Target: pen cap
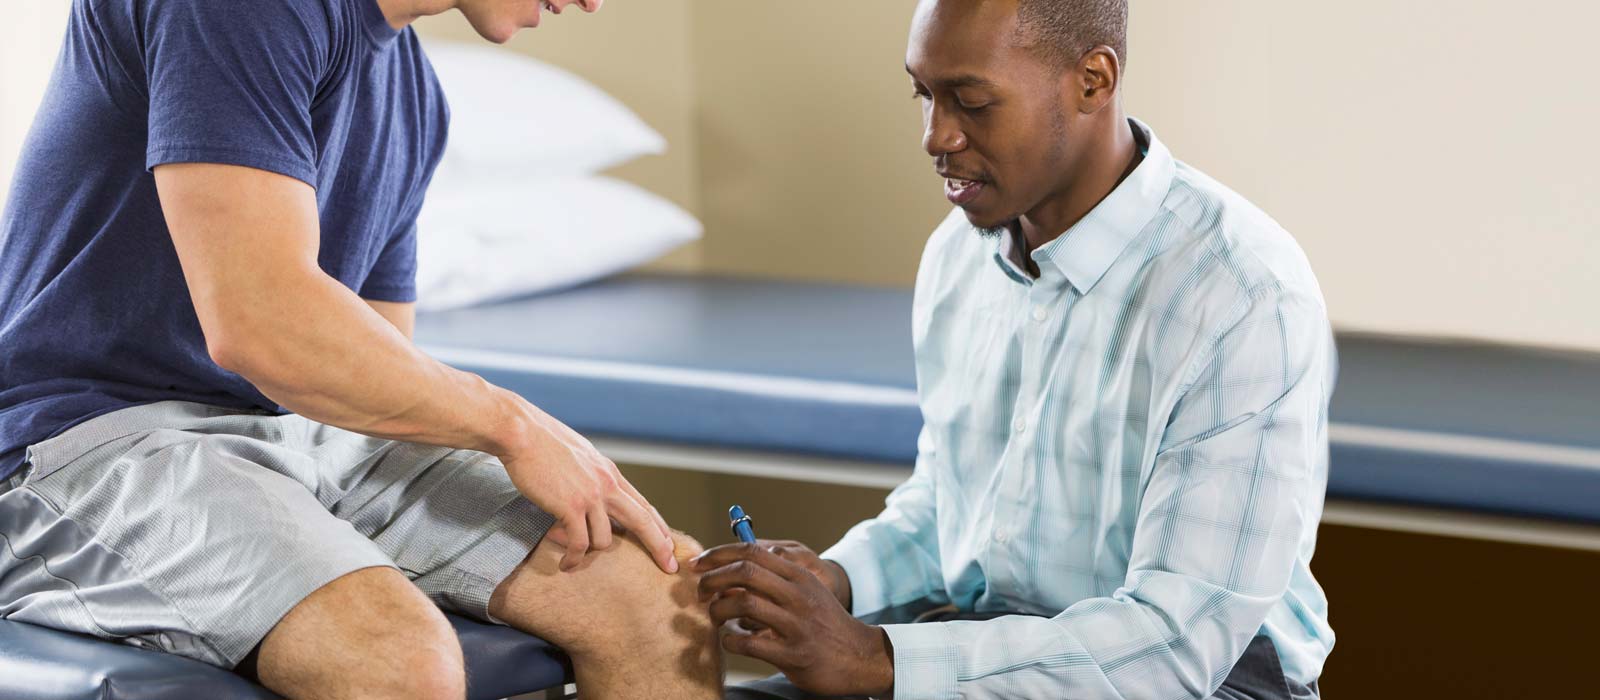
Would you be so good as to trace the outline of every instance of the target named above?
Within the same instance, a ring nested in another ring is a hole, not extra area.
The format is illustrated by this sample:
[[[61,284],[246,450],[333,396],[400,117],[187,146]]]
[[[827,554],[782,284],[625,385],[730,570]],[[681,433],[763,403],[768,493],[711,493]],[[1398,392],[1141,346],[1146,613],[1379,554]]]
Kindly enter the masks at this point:
[[[730,523],[730,530],[741,542],[756,542],[750,518],[739,505],[734,505],[729,509]]]

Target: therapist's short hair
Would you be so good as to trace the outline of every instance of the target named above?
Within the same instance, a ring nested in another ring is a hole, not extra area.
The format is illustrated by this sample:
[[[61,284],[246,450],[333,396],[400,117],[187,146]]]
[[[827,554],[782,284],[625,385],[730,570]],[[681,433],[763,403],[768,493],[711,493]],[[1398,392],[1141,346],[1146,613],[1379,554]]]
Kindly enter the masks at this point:
[[[1128,0],[1021,0],[1018,9],[1019,27],[1026,42],[1046,60],[1063,69],[1075,64],[1087,51],[1098,46],[1108,46],[1114,50],[1120,63],[1127,65],[1127,46]]]

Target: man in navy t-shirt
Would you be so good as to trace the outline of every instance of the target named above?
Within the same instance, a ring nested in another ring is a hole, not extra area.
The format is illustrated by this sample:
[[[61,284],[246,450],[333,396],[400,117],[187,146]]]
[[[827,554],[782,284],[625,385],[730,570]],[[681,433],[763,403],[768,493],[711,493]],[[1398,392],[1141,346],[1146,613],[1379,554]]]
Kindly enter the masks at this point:
[[[458,8],[482,36],[498,43],[571,5],[593,12],[601,0],[76,0],[55,72],[24,149],[0,227],[0,615],[235,667],[249,659],[263,684],[288,697],[464,697],[461,651],[439,608],[536,632],[570,651],[585,690],[600,696],[716,697],[721,663],[705,611],[673,586],[679,558],[695,551],[586,440],[517,395],[432,360],[412,345],[416,215],[445,141],[448,110],[410,23],[418,17]],[[613,543],[612,520],[631,533]]]

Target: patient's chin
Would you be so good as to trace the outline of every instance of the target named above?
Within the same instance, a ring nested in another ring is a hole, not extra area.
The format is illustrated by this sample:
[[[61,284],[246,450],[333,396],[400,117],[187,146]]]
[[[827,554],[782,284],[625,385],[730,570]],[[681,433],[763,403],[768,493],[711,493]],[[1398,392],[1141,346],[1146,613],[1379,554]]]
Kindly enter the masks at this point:
[[[516,23],[494,19],[484,19],[468,15],[467,18],[470,25],[482,38],[495,44],[502,45],[510,41],[520,30],[520,26]]]

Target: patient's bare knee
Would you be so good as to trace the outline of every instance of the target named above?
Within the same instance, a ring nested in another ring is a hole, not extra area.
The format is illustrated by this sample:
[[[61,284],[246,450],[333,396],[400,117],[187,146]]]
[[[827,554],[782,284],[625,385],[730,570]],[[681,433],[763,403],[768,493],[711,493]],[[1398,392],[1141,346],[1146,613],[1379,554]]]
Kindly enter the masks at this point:
[[[381,697],[396,698],[423,698],[434,700],[466,697],[466,683],[464,665],[459,650],[431,649],[401,651],[393,656],[394,674],[386,679],[387,685],[381,693]]]
[[[591,697],[663,700],[709,700],[722,697],[723,658],[707,608],[697,600],[697,580],[685,562],[703,549],[681,532],[676,537],[676,554],[683,565],[678,574],[664,574],[633,537],[619,538],[611,549],[591,553],[577,569],[563,573],[558,566],[565,549],[548,540],[540,545],[497,590],[491,602],[492,615],[565,648],[573,660],[579,686]]]
[[[673,534],[675,549],[675,556],[681,564],[685,564],[690,559],[705,551],[705,547],[692,537],[684,533],[674,530]]]
[[[696,584],[686,564],[677,575],[662,572],[632,536],[619,538],[609,550],[592,552],[578,569],[563,573],[557,566],[565,550],[547,538],[495,592],[490,610],[496,617],[536,633],[576,656],[647,652],[645,647],[669,645],[674,647],[715,642],[708,616],[696,599]],[[675,533],[675,554],[682,563],[704,550],[700,544],[682,533]]]
[[[397,570],[375,567],[345,575],[314,592],[292,610],[274,627],[262,644],[258,669],[261,682],[281,695],[314,700],[375,697],[403,699],[456,699],[466,697],[464,663],[456,635],[440,611]]]

